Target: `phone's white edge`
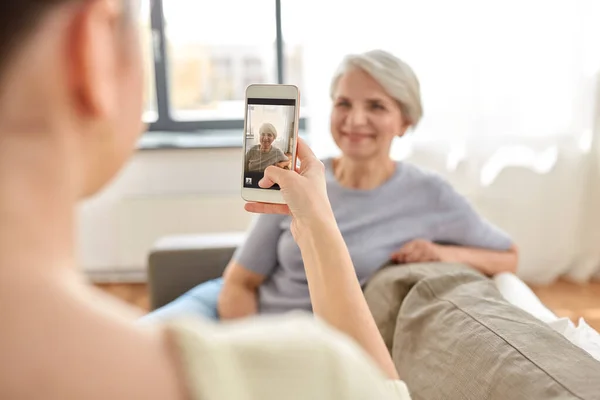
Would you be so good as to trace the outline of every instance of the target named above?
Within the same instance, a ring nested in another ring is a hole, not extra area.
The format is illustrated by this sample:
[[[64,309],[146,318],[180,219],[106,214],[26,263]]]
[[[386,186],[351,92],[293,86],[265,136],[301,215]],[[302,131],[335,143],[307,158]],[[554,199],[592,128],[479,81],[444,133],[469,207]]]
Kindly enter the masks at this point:
[[[246,88],[246,92],[244,110],[243,151],[240,182],[242,199],[249,202],[256,202],[280,204],[285,204],[282,194],[279,190],[268,190],[249,188],[244,188],[244,174],[246,146],[246,140],[245,135],[247,127],[248,98],[264,98],[287,99],[296,99],[296,107],[294,127],[294,140],[297,140],[299,128],[300,93],[297,86],[291,85],[265,84],[251,84]],[[294,167],[296,164],[297,154],[297,146],[293,146],[293,151],[292,158]]]

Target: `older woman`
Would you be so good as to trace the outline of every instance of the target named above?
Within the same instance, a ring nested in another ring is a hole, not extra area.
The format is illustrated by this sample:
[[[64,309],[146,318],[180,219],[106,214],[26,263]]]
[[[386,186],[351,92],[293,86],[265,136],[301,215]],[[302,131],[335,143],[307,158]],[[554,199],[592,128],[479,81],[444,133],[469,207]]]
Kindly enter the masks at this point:
[[[259,127],[260,144],[257,144],[247,151],[246,156],[246,171],[251,172],[263,172],[269,166],[274,165],[282,167],[289,163],[289,160],[282,150],[272,144],[277,139],[277,129],[270,123],[264,123]]]
[[[439,176],[407,163],[393,161],[389,156],[392,141],[418,125],[423,112],[418,80],[411,68],[398,58],[384,51],[376,50],[345,57],[332,81],[331,94],[333,105],[330,130],[336,143],[343,153],[340,158],[324,160],[328,194],[340,229],[347,244],[360,282],[364,283],[383,265],[391,261],[402,263],[441,261],[465,263],[489,275],[505,271],[515,271],[517,267],[517,250],[507,235],[483,219],[460,194]],[[238,249],[222,278],[202,284],[168,305],[146,316],[150,320],[167,318],[185,313],[200,314],[212,318],[232,319],[262,313],[281,313],[296,309],[312,310],[300,249],[293,241],[289,217],[268,215],[259,217],[252,225],[245,244]]]

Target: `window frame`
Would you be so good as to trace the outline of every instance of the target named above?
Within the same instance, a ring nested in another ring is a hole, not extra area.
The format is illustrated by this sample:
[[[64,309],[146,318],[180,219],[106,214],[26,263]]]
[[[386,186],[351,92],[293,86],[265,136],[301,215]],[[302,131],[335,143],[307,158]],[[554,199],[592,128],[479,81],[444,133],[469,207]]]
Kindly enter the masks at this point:
[[[200,134],[222,130],[238,130],[243,129],[244,122],[243,117],[239,119],[221,120],[177,120],[172,118],[170,99],[168,75],[168,64],[169,60],[167,52],[163,0],[150,0],[150,18],[152,49],[154,64],[154,77],[156,108],[156,120],[148,124],[148,132],[174,133],[183,134],[187,133]],[[282,26],[281,0],[274,0],[274,5],[276,37],[275,49],[276,53],[277,83],[282,85],[285,81],[284,71],[285,53]],[[306,118],[300,118],[299,130],[306,130]],[[244,116],[244,112],[240,109],[240,115]]]

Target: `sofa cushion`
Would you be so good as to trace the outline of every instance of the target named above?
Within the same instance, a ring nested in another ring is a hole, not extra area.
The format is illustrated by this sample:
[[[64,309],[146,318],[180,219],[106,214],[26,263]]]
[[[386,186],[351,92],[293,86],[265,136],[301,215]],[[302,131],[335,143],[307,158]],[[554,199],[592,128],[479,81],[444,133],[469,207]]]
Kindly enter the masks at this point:
[[[407,383],[414,399],[441,400],[463,399],[467,400],[528,399],[600,399],[600,363],[542,322],[504,301],[492,280],[464,265],[452,264],[415,264],[404,266],[391,266],[383,269],[375,275],[365,288],[365,296],[402,379]]]

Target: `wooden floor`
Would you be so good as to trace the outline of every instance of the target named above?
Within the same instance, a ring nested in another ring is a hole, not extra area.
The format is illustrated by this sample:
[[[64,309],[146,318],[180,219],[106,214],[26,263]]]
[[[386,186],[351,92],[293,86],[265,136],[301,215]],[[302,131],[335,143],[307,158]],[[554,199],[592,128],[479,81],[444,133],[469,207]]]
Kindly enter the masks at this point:
[[[98,284],[95,286],[114,296],[126,302],[136,306],[146,311],[149,311],[150,305],[148,290],[146,284]]]
[[[556,314],[561,317],[568,317],[577,322],[582,316],[588,324],[600,332],[600,281],[596,281],[585,285],[581,285],[565,281],[560,281],[551,285],[544,287],[532,287],[533,290],[543,303]]]
[[[582,316],[589,325],[600,331],[600,281],[585,285],[579,285],[564,281],[560,281],[549,286],[532,288],[537,295],[547,307],[561,317],[568,317],[576,321]],[[145,284],[107,284],[97,286],[120,299],[137,306],[145,310],[149,310],[149,298],[147,288]]]

